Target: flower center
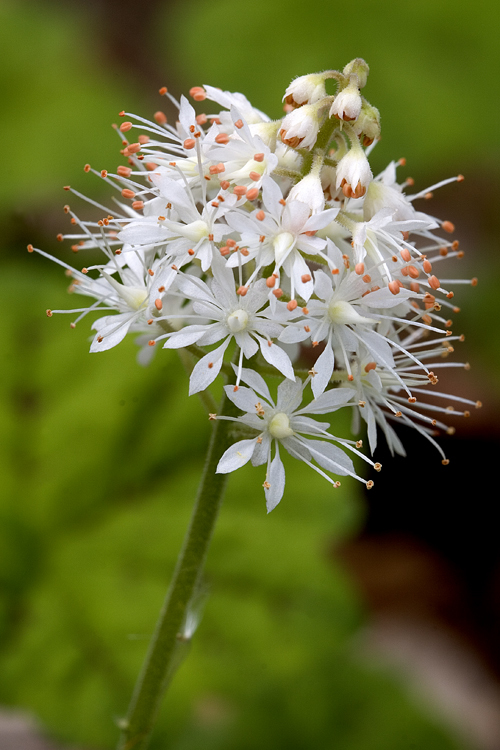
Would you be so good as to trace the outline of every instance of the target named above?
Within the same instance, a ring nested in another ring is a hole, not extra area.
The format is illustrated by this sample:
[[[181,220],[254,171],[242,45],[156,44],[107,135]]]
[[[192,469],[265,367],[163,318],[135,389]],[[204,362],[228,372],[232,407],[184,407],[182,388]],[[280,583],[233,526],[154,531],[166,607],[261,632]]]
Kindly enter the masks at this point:
[[[193,242],[199,242],[203,238],[208,237],[209,231],[207,224],[201,220],[197,220],[184,226],[181,225],[178,232],[188,239]]]
[[[283,412],[278,412],[271,420],[269,424],[269,433],[275,438],[281,439],[292,436],[294,433],[290,425],[290,421],[288,415]]]
[[[273,244],[275,255],[275,260],[277,265],[280,266],[284,261],[295,244],[295,237],[289,232],[281,232],[273,239]]]
[[[328,306],[328,313],[332,323],[337,324],[344,325],[364,323],[371,323],[372,321],[360,315],[351,304],[343,300],[338,300],[332,299]]]
[[[231,332],[235,333],[243,331],[246,327],[248,323],[249,317],[247,312],[242,309],[238,309],[230,314],[227,319],[227,324]]]

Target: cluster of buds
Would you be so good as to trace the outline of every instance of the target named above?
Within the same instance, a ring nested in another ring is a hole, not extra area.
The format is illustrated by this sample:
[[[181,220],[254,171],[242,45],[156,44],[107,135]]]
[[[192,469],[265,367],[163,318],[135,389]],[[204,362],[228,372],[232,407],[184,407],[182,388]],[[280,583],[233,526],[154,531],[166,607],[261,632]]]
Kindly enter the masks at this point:
[[[353,476],[370,487],[374,484],[358,475],[349,454],[355,454],[379,470],[381,465],[363,454],[357,432],[365,421],[371,454],[381,432],[392,453],[405,454],[393,424],[400,422],[414,428],[434,444],[447,464],[447,460],[435,438],[436,431],[453,431],[441,418],[452,413],[467,416],[473,402],[433,390],[438,368],[467,366],[446,361],[460,335],[453,335],[447,311],[457,312],[451,287],[472,281],[443,279],[439,270],[446,259],[462,256],[451,225],[414,208],[414,203],[442,185],[464,179],[459,175],[412,195],[405,194],[414,181],[397,182],[395,161],[374,179],[367,157],[380,133],[379,112],[360,95],[369,74],[365,61],[356,58],[340,72],[330,71],[296,78],[284,93],[286,116],[273,122],[242,95],[207,86],[190,89],[194,102],[211,102],[210,110],[198,114],[185,96],[179,102],[164,88],[159,91],[179,110],[174,127],[160,111],[150,121],[121,111],[122,124],[116,127],[125,161],[114,173],[85,166],[117,192],[111,209],[86,198],[104,217],[87,221],[65,206],[74,231],[57,238],[70,240],[75,254],[98,248],[104,256],[102,263],[77,269],[54,257],[72,279],[70,291],[92,299],[89,304],[70,310],[47,311],[75,315],[72,327],[90,313],[95,315],[91,352],[102,352],[119,344],[127,334],[138,334],[139,362],[146,364],[159,346],[189,351],[193,364],[188,392],[203,393],[222,372],[229,381],[225,393],[244,414],[234,419],[210,412],[209,419],[233,419],[244,436],[223,454],[217,471],[227,473],[249,462],[267,465],[264,486],[268,511],[275,507],[283,495],[285,475],[280,449],[301,460],[338,488],[338,476]],[[336,437],[329,432],[330,424],[309,415],[328,415],[347,407],[353,413],[353,438]],[[274,399],[266,382],[273,377],[282,378]],[[429,393],[453,406],[419,402]],[[336,95],[326,95],[325,82],[331,78],[338,84]]]

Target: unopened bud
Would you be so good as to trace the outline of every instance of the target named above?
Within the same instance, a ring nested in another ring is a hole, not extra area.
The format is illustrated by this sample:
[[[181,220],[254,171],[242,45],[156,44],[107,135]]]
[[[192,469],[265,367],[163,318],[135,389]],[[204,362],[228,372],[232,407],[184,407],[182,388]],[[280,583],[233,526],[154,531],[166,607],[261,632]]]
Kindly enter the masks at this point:
[[[367,79],[369,72],[369,67],[367,63],[361,58],[355,58],[344,67],[343,74],[347,77],[354,75],[356,75],[358,79],[358,87],[362,88],[366,85]]]

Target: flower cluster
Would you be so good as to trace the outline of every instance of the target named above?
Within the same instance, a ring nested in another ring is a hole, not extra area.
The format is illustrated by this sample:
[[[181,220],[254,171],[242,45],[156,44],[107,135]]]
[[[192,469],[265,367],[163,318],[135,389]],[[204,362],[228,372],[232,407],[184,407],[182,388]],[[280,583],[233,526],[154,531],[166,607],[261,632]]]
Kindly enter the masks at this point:
[[[118,132],[125,161],[114,173],[84,168],[102,178],[115,193],[111,209],[66,188],[95,207],[103,218],[85,221],[65,205],[76,232],[57,237],[71,240],[75,254],[98,248],[104,256],[101,263],[78,270],[53,257],[72,279],[70,290],[93,301],[74,310],[47,311],[77,313],[72,327],[89,313],[101,313],[93,323],[92,353],[114,348],[128,333],[139,333],[140,361],[145,364],[158,346],[188,350],[194,359],[189,388],[190,394],[204,392],[222,371],[235,376],[225,393],[245,415],[233,419],[246,436],[222,455],[217,471],[227,473],[250,461],[268,466],[264,486],[269,511],[282,499],[285,475],[278,448],[305,462],[337,486],[329,474],[358,477],[346,450],[360,455],[361,442],[332,437],[328,425],[305,415],[329,414],[347,406],[353,414],[353,429],[358,430],[360,418],[366,422],[370,451],[375,452],[378,430],[383,433],[391,451],[404,455],[404,449],[392,425],[399,420],[416,429],[434,443],[448,463],[433,434],[451,429],[436,416],[442,412],[468,415],[468,410],[420,402],[438,381],[435,373],[461,337],[452,335],[448,311],[459,312],[453,301],[453,285],[477,282],[442,278],[440,271],[444,260],[462,256],[450,224],[418,210],[414,203],[442,185],[463,179],[460,175],[409,196],[413,181],[397,182],[396,170],[405,161],[393,162],[375,178],[367,159],[380,134],[380,113],[359,93],[367,81],[368,65],[356,58],[341,71],[327,71],[294,79],[284,94],[285,117],[273,122],[242,95],[207,86],[191,88],[190,96],[207,109],[199,114],[185,96],[178,103],[165,87],[159,91],[179,110],[175,127],[160,110],[151,121],[123,112]],[[275,405],[262,375],[282,377]],[[326,93],[329,80],[338,88],[334,95]],[[465,407],[475,403],[455,397],[455,403]],[[454,398],[432,390],[437,399]]]

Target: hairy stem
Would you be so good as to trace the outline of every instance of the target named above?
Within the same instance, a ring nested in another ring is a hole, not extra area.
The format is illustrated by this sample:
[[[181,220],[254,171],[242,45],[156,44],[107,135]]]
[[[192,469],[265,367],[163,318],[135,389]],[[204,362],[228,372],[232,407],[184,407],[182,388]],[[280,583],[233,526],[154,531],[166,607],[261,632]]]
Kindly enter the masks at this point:
[[[133,694],[127,717],[120,724],[122,731],[117,750],[143,750],[147,747],[149,739],[165,689],[179,663],[179,651],[186,639],[182,632],[189,604],[197,590],[214,527],[222,501],[227,479],[227,475],[215,473],[218,461],[231,442],[228,432],[229,421],[215,420],[203,473],[190,523],[152,640]],[[234,407],[224,394],[219,411],[220,416],[233,414]]]

